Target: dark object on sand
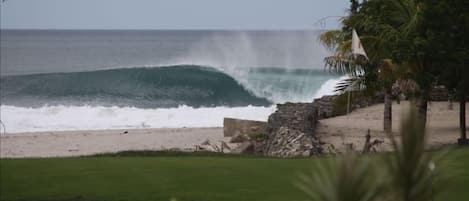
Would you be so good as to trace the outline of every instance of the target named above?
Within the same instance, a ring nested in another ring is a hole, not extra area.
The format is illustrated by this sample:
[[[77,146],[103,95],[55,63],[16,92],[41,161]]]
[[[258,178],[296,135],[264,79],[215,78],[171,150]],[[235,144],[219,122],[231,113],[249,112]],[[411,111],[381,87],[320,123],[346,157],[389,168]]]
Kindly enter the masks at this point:
[[[362,153],[364,153],[377,152],[376,147],[378,145],[384,142],[384,141],[376,139],[372,142],[371,141],[370,129],[368,129],[367,134],[365,137],[366,139]]]

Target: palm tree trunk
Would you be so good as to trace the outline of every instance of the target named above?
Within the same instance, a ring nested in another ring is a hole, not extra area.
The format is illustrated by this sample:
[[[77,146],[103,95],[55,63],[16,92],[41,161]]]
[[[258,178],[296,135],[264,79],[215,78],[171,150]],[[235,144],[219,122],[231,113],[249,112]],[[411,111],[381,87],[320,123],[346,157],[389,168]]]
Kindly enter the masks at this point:
[[[391,90],[385,89],[384,94],[384,112],[383,127],[384,131],[388,133],[392,132],[392,97]]]
[[[466,111],[465,113],[466,107],[466,95],[464,89],[460,94],[459,102],[460,104],[459,116],[460,124],[460,137],[458,140],[458,144],[461,145],[467,145],[469,142],[467,138],[466,131]]]
[[[428,92],[428,90],[424,90],[419,98],[417,102],[417,106],[419,117],[426,126],[427,115],[428,103],[429,90]]]

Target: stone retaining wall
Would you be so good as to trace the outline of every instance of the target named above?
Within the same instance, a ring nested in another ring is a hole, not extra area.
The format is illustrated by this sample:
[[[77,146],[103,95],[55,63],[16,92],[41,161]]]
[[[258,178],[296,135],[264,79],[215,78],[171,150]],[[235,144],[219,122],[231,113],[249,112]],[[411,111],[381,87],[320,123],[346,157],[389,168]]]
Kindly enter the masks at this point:
[[[318,120],[346,114],[347,112],[347,104],[348,94],[344,94],[340,95],[332,95],[324,96],[320,98],[314,100],[313,104],[317,111]],[[374,104],[381,103],[385,100],[382,94],[378,94],[374,97],[367,97],[351,98],[350,108],[350,112],[357,109],[369,106]]]
[[[336,95],[330,95],[328,96],[324,96],[320,98],[316,99],[314,99],[313,106],[316,108],[317,114],[320,120],[321,119],[336,116],[334,112],[334,107],[336,103],[337,98],[340,96]]]

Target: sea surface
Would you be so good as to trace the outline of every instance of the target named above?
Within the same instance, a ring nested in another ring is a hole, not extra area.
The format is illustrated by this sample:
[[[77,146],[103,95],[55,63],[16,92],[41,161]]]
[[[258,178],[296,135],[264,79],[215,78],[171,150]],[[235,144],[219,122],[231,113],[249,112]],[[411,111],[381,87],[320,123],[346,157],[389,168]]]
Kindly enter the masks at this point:
[[[318,41],[319,31],[199,31],[183,30],[179,31],[159,30],[136,31],[70,30],[1,30],[0,42],[0,117],[3,124],[1,130],[8,133],[42,131],[132,128],[188,127],[222,127],[223,117],[230,117],[257,120],[266,120],[269,114],[273,112],[277,103],[292,102],[311,102],[314,98],[333,93],[334,86],[341,79],[336,75],[332,75],[324,70],[323,58],[328,54]]]

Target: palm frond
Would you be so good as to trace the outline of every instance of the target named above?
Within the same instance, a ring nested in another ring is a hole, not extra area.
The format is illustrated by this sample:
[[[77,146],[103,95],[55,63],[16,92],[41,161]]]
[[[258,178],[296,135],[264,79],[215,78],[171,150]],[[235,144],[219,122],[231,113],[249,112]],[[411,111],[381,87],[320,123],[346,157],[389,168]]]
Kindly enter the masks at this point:
[[[359,77],[354,77],[348,78],[343,80],[337,84],[334,91],[336,92],[355,91],[361,90],[364,86],[364,83],[365,81],[363,76],[357,76]]]
[[[325,67],[330,73],[342,75],[346,74],[352,77],[356,77],[361,75],[363,71],[362,67],[359,63],[357,59],[350,55],[336,54],[338,55],[329,56],[324,58]]]
[[[349,72],[350,70],[350,62],[349,58],[346,57],[341,54],[336,54],[338,55],[329,56],[324,58],[325,66],[325,68],[329,70],[330,73],[341,74],[345,74]]]
[[[341,44],[342,38],[342,34],[340,30],[329,30],[331,31],[322,32],[324,33],[320,34],[319,39],[326,48],[331,51],[336,51],[337,47]]]

